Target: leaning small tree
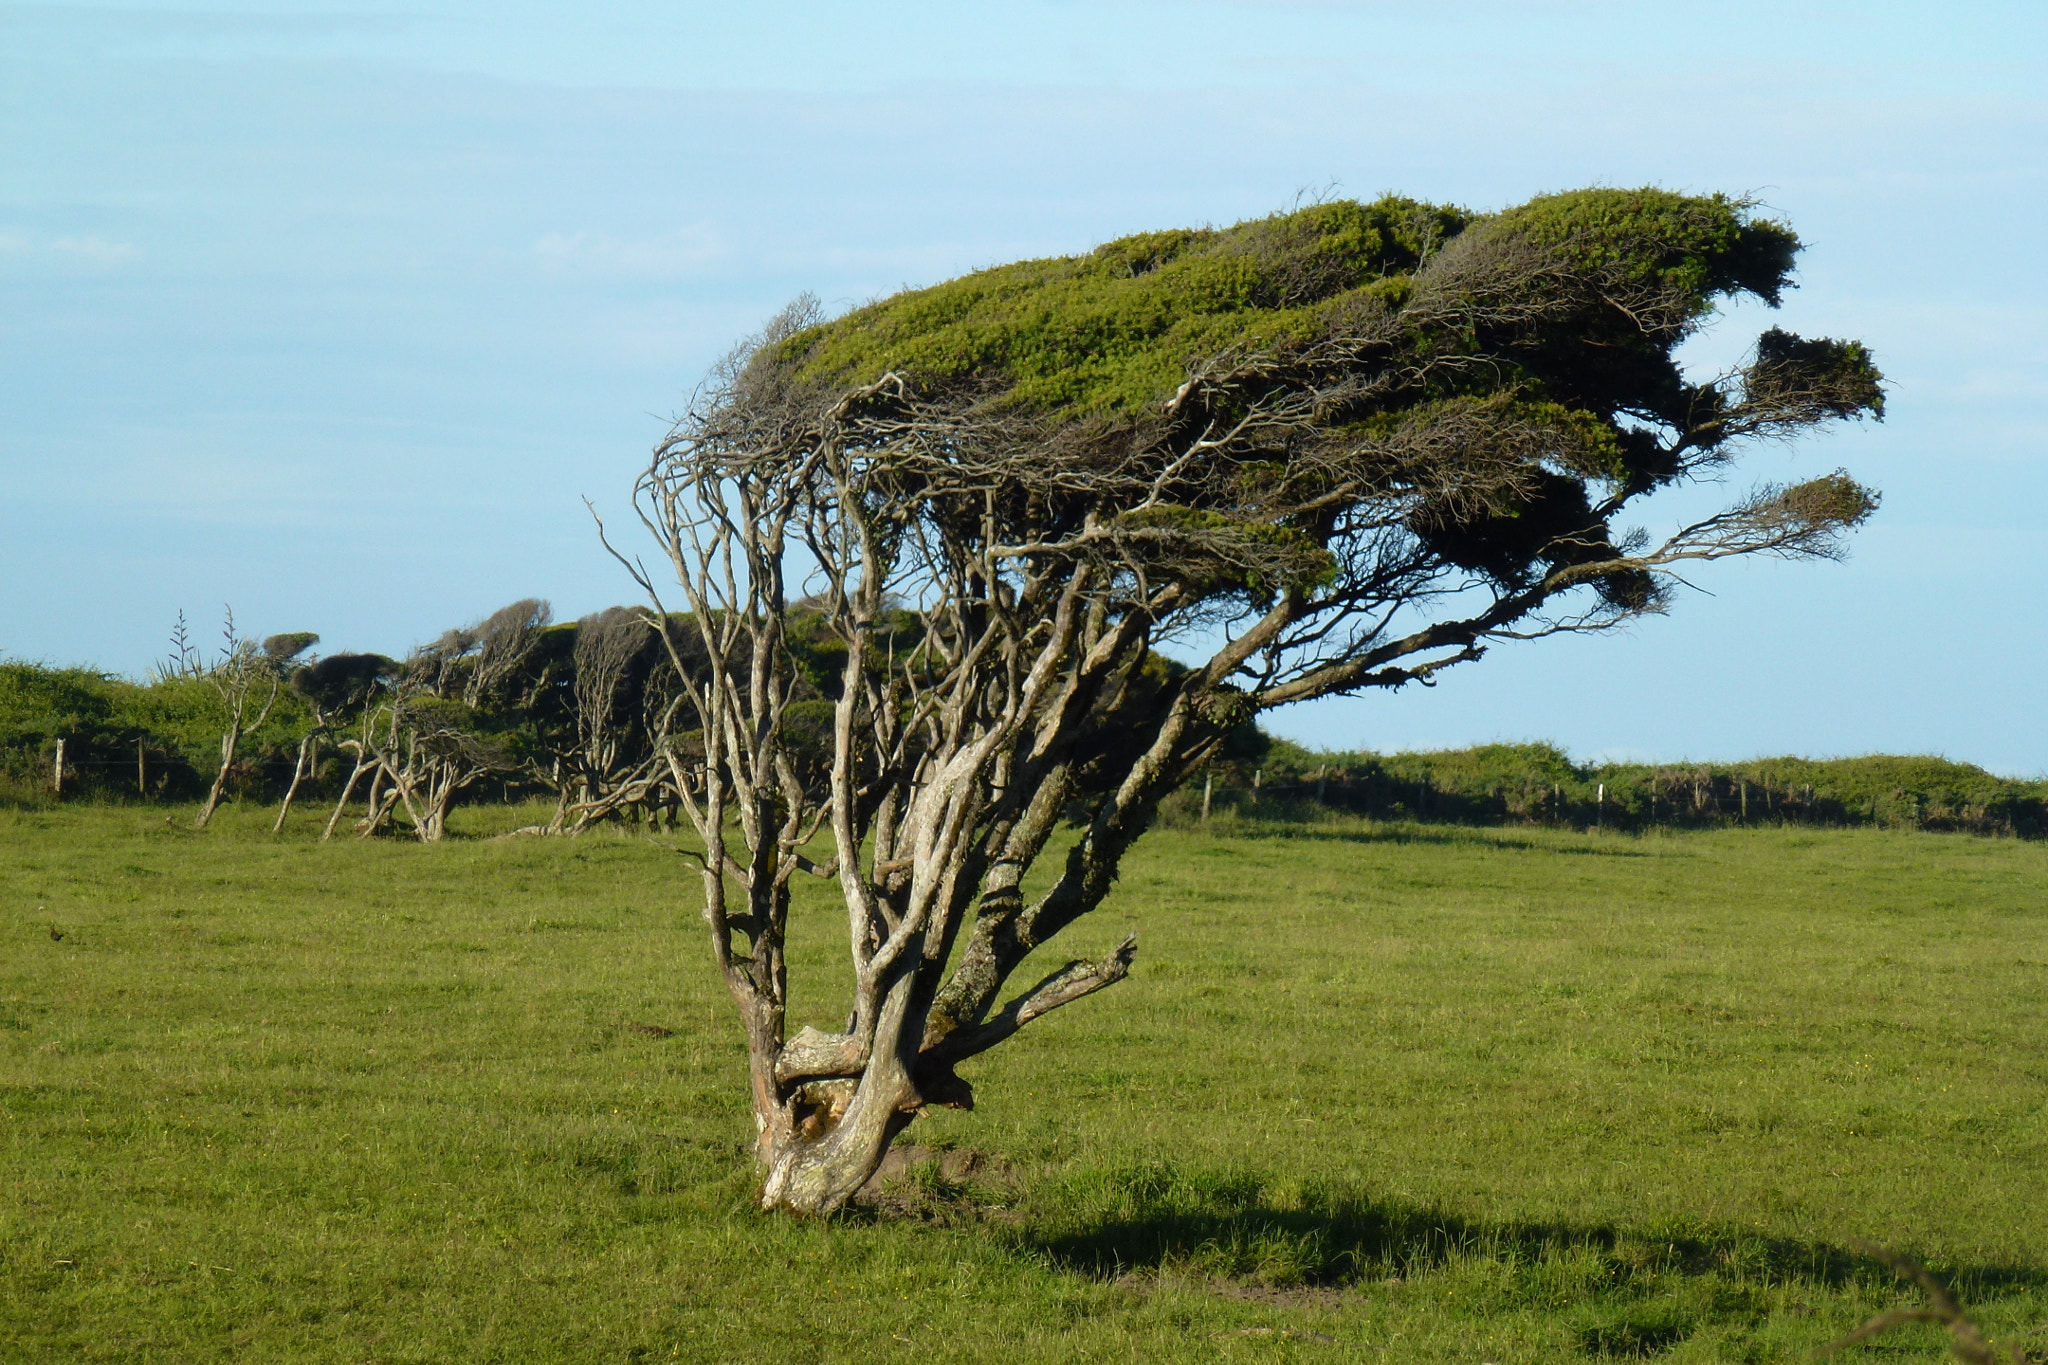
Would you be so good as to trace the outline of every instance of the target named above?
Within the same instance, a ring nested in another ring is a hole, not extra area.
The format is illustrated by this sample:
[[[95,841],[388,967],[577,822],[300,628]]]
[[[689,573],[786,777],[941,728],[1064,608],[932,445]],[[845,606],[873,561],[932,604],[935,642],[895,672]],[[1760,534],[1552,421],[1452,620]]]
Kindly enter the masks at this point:
[[[156,671],[160,680],[187,679],[201,683],[215,696],[221,727],[219,766],[195,821],[195,828],[205,829],[220,804],[236,766],[242,741],[267,722],[285,684],[287,665],[320,639],[314,632],[296,632],[270,636],[259,645],[238,635],[230,607],[224,615],[223,646],[211,660],[189,642],[182,610],[173,633],[171,658]]]
[[[679,585],[703,658],[676,662],[699,733],[667,754],[702,847],[702,901],[713,953],[746,1028],[764,1206],[816,1214],[836,1210],[872,1175],[889,1141],[927,1105],[972,1105],[959,1067],[1050,1011],[1117,982],[1130,969],[1133,940],[1005,990],[1033,953],[1099,904],[1160,802],[1251,717],[1291,702],[1430,680],[1502,640],[1606,629],[1667,607],[1675,570],[1732,555],[1832,558],[1877,500],[1842,472],[1788,487],[1764,485],[1660,539],[1616,523],[1655,490],[1721,476],[1741,446],[1882,410],[1881,379],[1862,345],[1766,331],[1736,372],[1690,378],[1673,353],[1732,294],[1779,301],[1798,240],[1741,199],[1599,190],[1552,196],[1488,217],[1402,200],[1333,202],[1223,230],[1163,232],[1116,241],[1078,258],[1025,262],[894,297],[827,323],[799,304],[719,368],[638,481],[635,504]],[[843,1030],[790,1032],[785,940],[796,873],[833,878],[846,910],[852,1008]],[[824,757],[801,725],[790,630],[799,599],[845,647]],[[1045,891],[1023,895],[1024,873],[1051,849],[1058,861]],[[662,612],[655,574],[628,563]]]

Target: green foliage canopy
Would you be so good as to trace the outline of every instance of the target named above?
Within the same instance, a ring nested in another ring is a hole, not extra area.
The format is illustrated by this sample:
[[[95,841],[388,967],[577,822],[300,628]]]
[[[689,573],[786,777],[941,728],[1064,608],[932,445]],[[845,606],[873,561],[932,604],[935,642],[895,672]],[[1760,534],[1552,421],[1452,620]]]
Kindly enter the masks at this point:
[[[1156,532],[1164,518],[1202,515],[1201,532],[1229,524],[1246,543],[1235,560],[1290,561],[1217,580],[1252,592],[1335,581],[1345,521],[1328,492],[1363,472],[1332,449],[1411,447],[1407,469],[1397,459],[1364,476],[1363,499],[1407,493],[1406,524],[1442,564],[1516,589],[1546,571],[1620,558],[1608,521],[1628,500],[1725,463],[1734,442],[1883,411],[1883,380],[1862,344],[1765,332],[1741,372],[1703,381],[1687,377],[1674,352],[1727,298],[1744,293],[1775,306],[1790,285],[1798,238],[1747,200],[1646,189],[1593,189],[1547,196],[1490,216],[1398,197],[1323,203],[1226,228],[1147,233],[1110,242],[1085,255],[1018,262],[889,298],[779,339],[756,359],[798,387],[839,392],[897,376],[922,398],[1025,424],[1041,444],[1053,433],[1099,467],[1144,447],[1186,450],[1185,432],[1255,417],[1292,397],[1313,411],[1212,453],[1142,514]],[[1742,509],[1820,540],[1865,518],[1876,497],[1842,476]],[[1658,586],[1648,570],[1615,568],[1587,577],[1615,610],[1656,607]],[[1414,446],[1454,445],[1462,474],[1414,469]],[[1057,533],[1101,506],[1034,507]]]
[[[1082,256],[1018,262],[884,300],[785,342],[783,354],[801,360],[805,375],[838,384],[868,383],[891,369],[909,374],[926,386],[965,384],[986,388],[1019,407],[1131,418],[1155,409],[1183,382],[1190,362],[1233,349],[1301,346],[1328,331],[1345,304],[1367,298],[1399,300],[1422,257],[1471,222],[1465,212],[1390,197],[1371,204],[1335,202],[1226,229],[1154,232],[1118,239]]]

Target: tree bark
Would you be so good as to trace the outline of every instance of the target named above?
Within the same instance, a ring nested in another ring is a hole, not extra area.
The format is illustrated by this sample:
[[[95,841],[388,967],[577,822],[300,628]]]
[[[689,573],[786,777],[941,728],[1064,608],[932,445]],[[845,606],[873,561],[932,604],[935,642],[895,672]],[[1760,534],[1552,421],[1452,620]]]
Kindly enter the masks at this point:
[[[224,735],[222,741],[222,755],[220,767],[195,822],[194,829],[206,828],[222,799],[236,755],[241,734],[239,726],[233,726]]]
[[[797,1087],[791,1101],[774,1100],[756,1119],[762,1126],[762,1207],[810,1216],[828,1216],[854,1197],[878,1169],[892,1139],[909,1124],[926,1102],[911,1081],[915,1046],[906,1060],[904,1043],[915,986],[915,972],[904,969],[891,985],[876,1023],[874,1046],[859,1078],[831,1078]],[[765,1051],[769,1088],[756,1087],[756,1095],[776,1095],[782,1088],[774,1084],[773,1056]],[[764,1056],[756,1055],[757,1071]]]
[[[302,740],[296,759],[292,778],[281,804],[280,810],[272,830],[273,834],[281,832],[303,777],[311,772],[309,758],[316,753],[317,730],[307,734]]]
[[[354,789],[362,774],[369,765],[366,761],[359,757],[346,783],[321,837],[322,841],[329,840],[345,811]]]
[[[359,838],[369,838],[375,835],[399,803],[399,793],[395,787],[384,792],[376,805],[367,810],[364,819],[358,823],[357,832]]]

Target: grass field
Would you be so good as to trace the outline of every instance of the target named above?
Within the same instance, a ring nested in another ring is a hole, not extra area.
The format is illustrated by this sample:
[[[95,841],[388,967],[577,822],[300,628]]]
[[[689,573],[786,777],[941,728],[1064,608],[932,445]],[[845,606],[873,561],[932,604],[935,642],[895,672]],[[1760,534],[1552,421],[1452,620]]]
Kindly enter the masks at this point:
[[[983,1107],[913,1128],[922,1143],[981,1155],[916,1166],[882,1208],[812,1225],[752,1211],[740,1046],[691,910],[683,860],[656,840],[603,833],[572,841],[312,842],[313,816],[273,840],[263,811],[231,809],[203,836],[157,809],[0,813],[0,1359],[106,1361],[1342,1361],[1795,1360],[1898,1297],[1887,1276],[1845,1249],[1858,1236],[1914,1251],[1955,1281],[1993,1335],[2048,1350],[2048,846],[1913,833],[1744,831],[1644,837],[1338,824],[1158,832],[1071,948],[1079,954],[1139,930],[1139,968],[1115,990],[1046,1019],[973,1070]],[[800,921],[799,993],[842,951],[843,924],[821,899]],[[793,1025],[843,1017],[836,977],[801,994]],[[1942,1338],[1916,1328],[1864,1356],[1932,1361]],[[514,812],[465,811],[472,834]]]

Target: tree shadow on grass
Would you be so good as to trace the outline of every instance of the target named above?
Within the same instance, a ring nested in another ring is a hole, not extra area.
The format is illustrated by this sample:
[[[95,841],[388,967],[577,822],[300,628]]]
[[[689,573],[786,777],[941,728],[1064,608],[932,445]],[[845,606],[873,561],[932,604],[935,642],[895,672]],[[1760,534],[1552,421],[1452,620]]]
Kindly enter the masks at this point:
[[[1498,827],[1411,824],[1403,823],[1344,825],[1321,823],[1295,823],[1284,819],[1237,823],[1215,830],[1219,837],[1327,842],[1367,845],[1481,846],[1486,848],[1573,856],[1636,859],[1659,856],[1639,848],[1538,840],[1499,831]]]
[[[1647,1223],[1639,1227],[1513,1221],[1481,1222],[1335,1185],[1278,1183],[1250,1174],[1215,1174],[1158,1165],[1082,1173],[1043,1190],[1023,1234],[1023,1242],[1061,1267],[1097,1278],[1187,1272],[1282,1288],[1402,1281],[1460,1265],[1484,1265],[1499,1297],[1550,1305],[1567,1285],[1606,1298],[1668,1292],[1688,1281],[1752,1287],[1794,1284],[1891,1292],[1892,1272],[1865,1256],[1838,1245],[1686,1223]],[[2016,1265],[1943,1266],[1939,1272],[1965,1301],[2048,1288],[2048,1267]],[[1624,1318],[1588,1331],[1613,1337],[1608,1354],[1641,1354],[1676,1340],[1677,1326]]]

